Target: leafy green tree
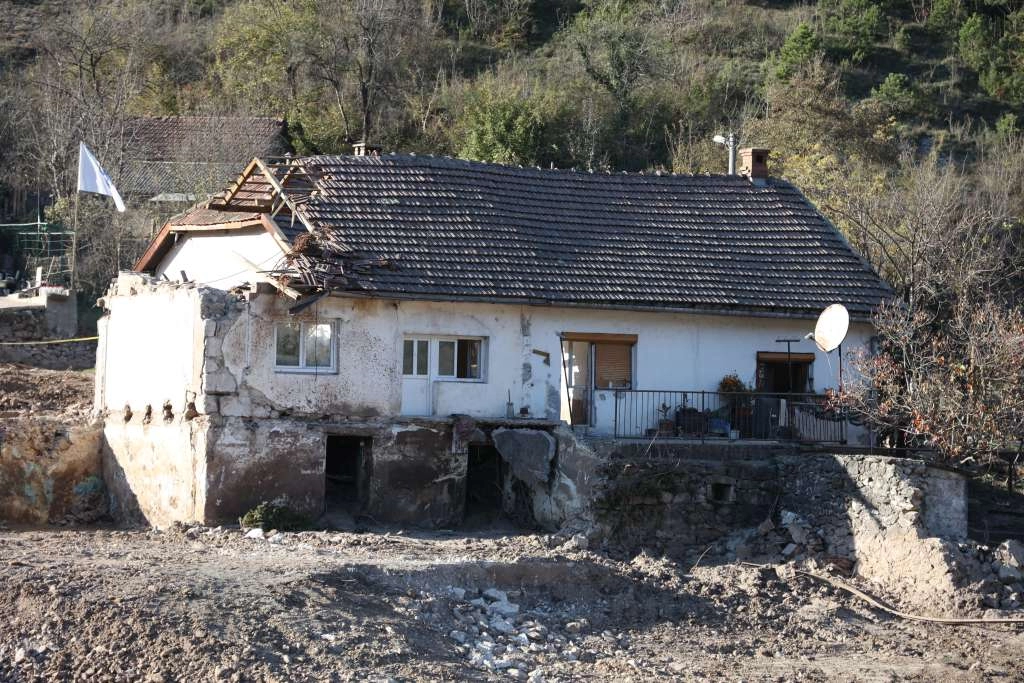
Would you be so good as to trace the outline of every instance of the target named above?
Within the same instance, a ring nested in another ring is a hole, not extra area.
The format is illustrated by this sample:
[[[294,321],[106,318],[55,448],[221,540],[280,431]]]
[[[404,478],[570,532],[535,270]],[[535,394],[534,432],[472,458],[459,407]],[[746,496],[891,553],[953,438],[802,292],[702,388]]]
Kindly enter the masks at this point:
[[[882,9],[872,0],[834,0],[825,21],[826,29],[838,47],[849,52],[853,60],[857,62],[863,61],[885,26],[885,18]]]
[[[623,112],[628,108],[640,84],[655,71],[657,60],[653,27],[647,20],[646,3],[621,0],[591,0],[586,10],[578,15],[570,30],[570,38],[583,63],[586,74],[612,97]]]
[[[544,128],[543,122],[533,102],[516,94],[497,93],[490,87],[477,94],[465,109],[458,127],[465,135],[458,154],[465,158],[500,163],[530,165],[536,164],[540,157]]]
[[[787,37],[778,55],[775,71],[776,77],[785,79],[790,77],[796,69],[807,65],[820,54],[822,47],[820,36],[806,22],[802,22]]]
[[[1015,104],[1024,103],[1024,9],[1018,9],[996,23],[979,14],[973,14],[960,29],[958,42],[960,55],[967,65],[978,72],[980,85],[992,96]]]

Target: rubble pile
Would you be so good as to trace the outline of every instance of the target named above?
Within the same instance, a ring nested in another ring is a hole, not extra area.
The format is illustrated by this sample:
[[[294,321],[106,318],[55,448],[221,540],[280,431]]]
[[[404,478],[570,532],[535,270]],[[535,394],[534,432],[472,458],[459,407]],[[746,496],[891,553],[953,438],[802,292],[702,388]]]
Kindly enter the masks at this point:
[[[1024,605],[1024,544],[1016,540],[1009,540],[994,548],[980,544],[970,543],[959,543],[957,548],[966,560],[966,565],[961,584],[981,596],[982,606],[994,610],[1018,610]]]

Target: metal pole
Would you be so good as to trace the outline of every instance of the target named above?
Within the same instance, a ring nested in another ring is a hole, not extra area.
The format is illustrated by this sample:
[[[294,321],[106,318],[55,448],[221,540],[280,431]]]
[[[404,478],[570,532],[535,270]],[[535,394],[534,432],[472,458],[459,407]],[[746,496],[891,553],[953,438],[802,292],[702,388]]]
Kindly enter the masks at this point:
[[[736,175],[737,147],[737,137],[734,133],[730,133],[727,139],[728,157],[728,175],[732,176]]]
[[[73,225],[71,246],[70,269],[70,289],[74,297],[77,283],[77,238],[78,226],[79,198],[80,194],[76,189],[73,213]]]
[[[841,342],[838,347],[839,357],[839,390],[841,395],[843,389],[843,355]]]

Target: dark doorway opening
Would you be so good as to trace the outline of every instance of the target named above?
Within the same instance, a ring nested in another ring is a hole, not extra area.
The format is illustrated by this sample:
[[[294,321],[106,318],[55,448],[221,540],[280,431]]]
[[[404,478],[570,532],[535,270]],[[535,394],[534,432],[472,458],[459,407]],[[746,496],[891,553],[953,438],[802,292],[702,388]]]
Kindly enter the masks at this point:
[[[467,525],[484,525],[492,523],[502,517],[503,485],[503,462],[495,447],[487,445],[469,445],[466,490],[465,520]]]
[[[326,441],[325,482],[325,498],[327,511],[337,508],[351,513],[355,511],[360,503],[365,485],[364,469],[371,447],[372,441],[369,437],[334,435],[328,435]]]

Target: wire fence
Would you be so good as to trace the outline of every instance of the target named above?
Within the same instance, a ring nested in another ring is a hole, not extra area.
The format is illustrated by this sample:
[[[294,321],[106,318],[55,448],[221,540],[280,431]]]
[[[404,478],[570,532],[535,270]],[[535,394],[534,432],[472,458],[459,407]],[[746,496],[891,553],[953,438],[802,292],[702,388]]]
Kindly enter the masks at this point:
[[[10,258],[0,263],[0,275],[10,281],[16,279],[31,281],[39,270],[44,284],[67,286],[71,284],[72,255],[74,244],[74,233],[58,225],[38,221],[32,223],[0,224],[0,234],[11,251]]]

